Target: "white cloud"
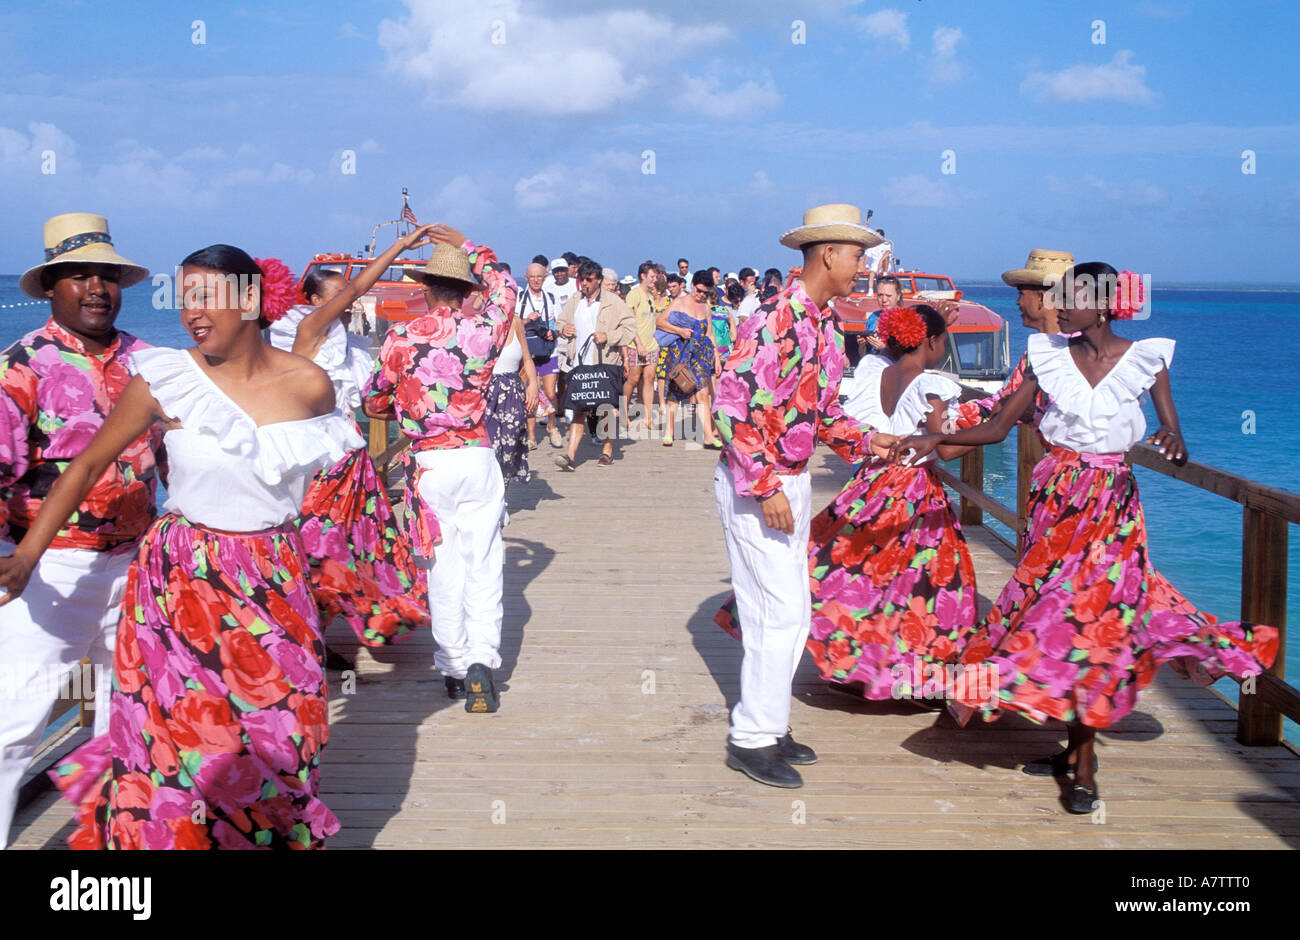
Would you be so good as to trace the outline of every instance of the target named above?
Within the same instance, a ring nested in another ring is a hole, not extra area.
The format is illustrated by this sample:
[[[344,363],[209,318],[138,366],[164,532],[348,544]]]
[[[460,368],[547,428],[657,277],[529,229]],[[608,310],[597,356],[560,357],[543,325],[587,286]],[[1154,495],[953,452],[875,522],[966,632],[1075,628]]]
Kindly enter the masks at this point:
[[[654,84],[667,61],[695,50],[711,50],[730,35],[721,24],[689,24],[640,10],[607,10],[551,16],[520,0],[493,0],[467,5],[455,0],[405,0],[409,13],[405,20],[381,20],[378,35],[390,73],[427,86],[432,104],[456,104],[478,111],[529,111],[549,115],[596,114],[635,99]],[[631,54],[633,50],[654,50],[652,55]]]
[[[907,14],[895,9],[890,8],[880,10],[858,19],[858,24],[863,33],[876,40],[881,46],[896,45],[900,51],[906,51],[910,46],[910,35],[907,24]]]
[[[1132,63],[1133,51],[1123,50],[1116,53],[1111,62],[1101,65],[1075,65],[1056,72],[1032,71],[1021,85],[1021,92],[1041,101],[1049,100],[1064,103],[1073,103],[1093,101],[1114,101],[1137,104],[1155,104],[1157,97],[1146,84],[1146,67]]]
[[[378,143],[374,139],[369,138],[363,140],[359,147],[359,150],[364,153],[378,153],[382,151]]]
[[[714,119],[726,119],[744,117],[756,117],[759,113],[775,106],[781,101],[781,96],[776,90],[770,78],[765,78],[762,84],[749,80],[730,90],[720,88],[721,80],[714,75],[696,77],[688,76],[684,79],[682,92],[678,95],[675,102],[682,111],[692,114],[701,114]]]
[[[938,84],[949,84],[960,80],[964,73],[963,65],[956,60],[956,49],[958,42],[965,36],[960,28],[940,26],[935,29],[932,35],[932,50],[930,58],[930,76],[932,81]]]
[[[759,195],[769,193],[773,188],[773,184],[765,171],[759,170],[754,175],[749,185],[749,192]]]
[[[363,37],[362,32],[354,24],[350,22],[345,22],[340,26],[339,35],[339,39],[354,39]]]
[[[1076,180],[1064,181],[1053,175],[1048,176],[1046,181],[1050,191],[1073,198],[1092,197],[1124,208],[1147,210],[1168,208],[1172,202],[1168,189],[1140,178],[1125,182],[1115,182],[1090,174],[1084,174]]]
[[[54,124],[42,122],[30,122],[27,127],[27,133],[0,126],[0,167],[7,172],[30,172],[39,176],[45,151],[54,151],[56,172],[80,167],[76,159],[76,143]]]
[[[941,180],[920,174],[911,174],[901,177],[893,177],[887,180],[881,190],[882,194],[889,203],[898,206],[918,208],[948,208],[958,205],[962,200],[948,179]]]
[[[614,151],[596,153],[581,165],[574,167],[559,162],[550,164],[532,175],[518,179],[514,186],[516,206],[522,211],[548,210],[568,215],[590,216],[607,215],[613,208],[620,186],[631,179],[639,179],[640,159],[636,154]]]
[[[438,191],[433,200],[435,218],[446,220],[455,227],[471,226],[482,221],[492,209],[492,204],[487,195],[495,188],[483,180],[477,180],[469,175],[461,174],[451,179]]]

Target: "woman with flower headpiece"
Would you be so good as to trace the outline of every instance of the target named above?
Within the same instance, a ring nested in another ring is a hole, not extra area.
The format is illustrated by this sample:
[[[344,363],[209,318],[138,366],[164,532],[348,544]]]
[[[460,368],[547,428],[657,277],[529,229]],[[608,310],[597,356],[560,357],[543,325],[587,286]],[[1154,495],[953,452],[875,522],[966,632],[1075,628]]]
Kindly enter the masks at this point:
[[[1192,606],[1151,564],[1136,480],[1123,455],[1145,437],[1146,425],[1139,399],[1149,389],[1161,427],[1145,441],[1178,465],[1188,459],[1168,378],[1175,342],[1161,338],[1128,341],[1112,332],[1112,321],[1130,319],[1142,305],[1142,285],[1137,275],[1096,262],[1073,266],[1062,275],[1057,316],[1062,335],[1031,334],[1024,380],[997,414],[981,425],[953,433],[929,433],[898,442],[893,452],[925,455],[939,445],[978,445],[1000,442],[1042,391],[1046,408],[1035,409],[1035,422],[1048,451],[1033,471],[1022,559],[960,660],[996,668],[999,690],[987,701],[958,698],[953,708],[963,722],[977,711],[991,721],[1004,709],[1018,712],[1038,723],[1054,717],[1069,725],[1066,750],[1027,764],[1029,775],[1073,777],[1065,805],[1071,813],[1090,813],[1097,803],[1095,733],[1131,713],[1140,691],[1166,660],[1184,674],[1195,671],[1203,679],[1258,675],[1274,661],[1278,638],[1276,628],[1245,622],[1220,622]]]
[[[35,562],[111,460],[155,421],[163,422],[171,467],[165,513],[148,529],[129,572],[117,635],[108,732],[82,746],[52,775],[67,798],[79,805],[79,828],[69,841],[76,848],[315,848],[340,825],[318,796],[320,752],[328,738],[328,710],[319,614],[312,597],[309,562],[296,521],[311,478],[362,443],[353,425],[336,410],[332,380],[318,365],[265,344],[261,332],[291,301],[265,274],[279,262],[258,262],[231,245],[213,245],[182,261],[183,324],[196,343],[191,349],[150,348],[135,355],[135,374],[101,429],[62,475],[12,556],[0,560],[4,604],[22,592]]]
[[[326,626],[341,614],[362,644],[376,648],[410,636],[415,629],[429,624],[426,580],[418,574],[408,540],[401,531],[368,450],[362,445],[319,474],[305,496],[300,524],[305,547],[312,562],[312,586]],[[281,318],[273,320],[266,334],[273,346],[309,358],[329,374],[335,390],[337,406],[359,432],[355,417],[374,366],[368,338],[349,333],[345,326],[354,302],[373,286],[401,254],[432,243],[433,225],[425,225],[400,238],[350,282],[338,273],[314,271],[304,279],[302,293],[309,304],[291,306]],[[331,655],[329,666],[352,667],[344,658]]]
[[[957,519],[935,469],[934,457],[913,463],[891,462],[874,456],[863,461],[837,497],[811,523],[809,549],[812,607],[811,630],[806,645],[825,681],[871,700],[905,698],[922,704],[946,695],[944,664],[954,662],[977,619],[974,565]],[[946,357],[946,319],[933,306],[890,308],[881,314],[878,327],[892,361],[856,390],[856,420],[885,432],[901,435],[950,427],[961,390],[951,379],[924,370],[935,368]],[[729,604],[718,616],[720,625],[736,634],[735,607]],[[937,455],[944,460],[957,458],[972,448],[942,446]]]

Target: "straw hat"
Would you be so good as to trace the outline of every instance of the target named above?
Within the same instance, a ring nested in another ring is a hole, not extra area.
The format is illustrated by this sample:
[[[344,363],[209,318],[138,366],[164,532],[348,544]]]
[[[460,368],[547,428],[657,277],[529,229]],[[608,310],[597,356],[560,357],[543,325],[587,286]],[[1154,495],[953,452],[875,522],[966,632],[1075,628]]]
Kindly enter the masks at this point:
[[[117,265],[121,270],[119,283],[122,288],[127,288],[149,277],[148,269],[134,264],[117,254],[110,239],[106,219],[102,216],[86,213],[64,213],[51,218],[44,225],[45,262],[27,270],[20,278],[20,288],[30,297],[41,299],[46,297],[41,287],[41,273],[44,268],[67,263],[97,263]]]
[[[482,286],[475,277],[467,255],[462,248],[443,243],[439,243],[434,245],[429,261],[423,269],[409,272],[414,279],[422,281],[430,277],[437,277],[461,282],[472,288],[476,289]]]
[[[872,230],[862,224],[862,214],[858,207],[847,204],[830,204],[813,208],[804,213],[802,226],[784,233],[779,240],[782,245],[790,248],[799,249],[808,244],[824,242],[851,243],[869,248],[881,243],[883,239]]]
[[[1074,265],[1074,255],[1070,252],[1041,249],[1033,249],[1029,254],[1027,262],[1023,268],[1006,271],[1002,275],[1003,282],[1014,287],[1051,287],[1058,281],[1065,271]]]

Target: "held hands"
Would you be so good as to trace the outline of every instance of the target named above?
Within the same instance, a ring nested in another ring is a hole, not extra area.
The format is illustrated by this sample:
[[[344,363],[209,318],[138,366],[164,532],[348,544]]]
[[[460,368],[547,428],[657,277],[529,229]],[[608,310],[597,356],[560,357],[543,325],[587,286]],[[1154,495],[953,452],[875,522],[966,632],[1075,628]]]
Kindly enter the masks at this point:
[[[1154,447],[1168,459],[1180,466],[1185,464],[1188,457],[1186,448],[1180,432],[1162,425],[1158,430],[1146,439],[1145,443]]]
[[[882,432],[872,433],[870,447],[871,453],[876,456],[883,459],[889,459],[892,447],[898,442],[899,438],[895,435]]]
[[[34,565],[24,560],[21,556],[15,554],[7,557],[0,558],[0,590],[5,591],[0,597],[0,607],[17,598],[23,591],[27,585]]]
[[[431,241],[459,247],[467,240],[463,233],[442,223],[437,223],[427,227],[431,230]]]
[[[934,305],[936,309],[945,320],[947,326],[952,326],[958,318],[959,312],[959,305],[958,301],[950,299],[938,300]]]
[[[433,237],[438,226],[430,223],[419,227],[404,237],[405,246],[403,250],[411,250],[433,244],[437,240]]]
[[[915,435],[905,438],[898,439],[889,451],[889,459],[911,467],[927,456],[940,444],[944,435],[931,433]]]

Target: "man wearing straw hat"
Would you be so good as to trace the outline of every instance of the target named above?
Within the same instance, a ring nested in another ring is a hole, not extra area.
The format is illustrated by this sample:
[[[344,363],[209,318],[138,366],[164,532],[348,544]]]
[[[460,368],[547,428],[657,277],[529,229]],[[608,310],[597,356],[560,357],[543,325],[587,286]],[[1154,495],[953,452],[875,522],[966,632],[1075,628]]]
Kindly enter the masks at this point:
[[[433,227],[434,247],[428,265],[414,276],[423,282],[429,313],[391,328],[382,345],[366,395],[365,412],[375,419],[397,418],[402,433],[413,441],[407,456],[406,504],[408,527],[420,564],[427,569],[432,629],[439,648],[434,657],[451,699],[463,699],[468,712],[495,712],[500,703],[491,672],[500,666],[503,558],[500,523],[504,512],[504,483],[484,421],[492,370],[506,341],[516,306],[515,281],[499,268],[493,250],[469,242],[461,233],[442,224]]]
[[[116,254],[103,216],[69,212],[52,218],[44,226],[45,260],[21,275],[20,288],[30,297],[50,300],[50,320],[0,354],[0,497],[3,501],[0,555],[10,555],[71,460],[83,450],[120,397],[131,377],[130,357],[149,345],[115,328],[124,289],[148,278],[148,271]],[[34,754],[60,690],[85,699],[94,680],[95,735],[108,731],[113,650],[128,570],[138,541],[155,517],[156,459],[163,438],[157,425],[124,451],[105,473],[33,571],[25,593],[0,607],[0,847],[6,844],[20,782]],[[89,655],[90,669],[77,665]]]
[[[803,252],[803,274],[744,321],[718,385],[714,419],[725,446],[715,473],[715,497],[726,540],[744,648],[740,700],[732,710],[726,765],[766,785],[800,787],[803,780],[791,764],[814,764],[814,750],[795,741],[789,727],[791,682],[810,629],[811,605],[807,559],[811,513],[811,484],[807,464],[819,439],[851,463],[874,452],[883,456],[893,436],[874,432],[845,415],[837,400],[845,360],[842,330],[827,305],[830,298],[850,294],[865,250],[878,243],[880,237],[862,224],[859,208],[838,203],[806,211],[803,225],[782,235],[780,243]]]
[[[1002,274],[1003,282],[1018,289],[1017,305],[1022,314],[1022,322],[1027,327],[1044,333],[1053,334],[1060,332],[1056,320],[1056,309],[1052,302],[1051,291],[1065,272],[1074,265],[1074,255],[1070,252],[1042,249],[1032,249],[1024,267],[1007,271]]]

